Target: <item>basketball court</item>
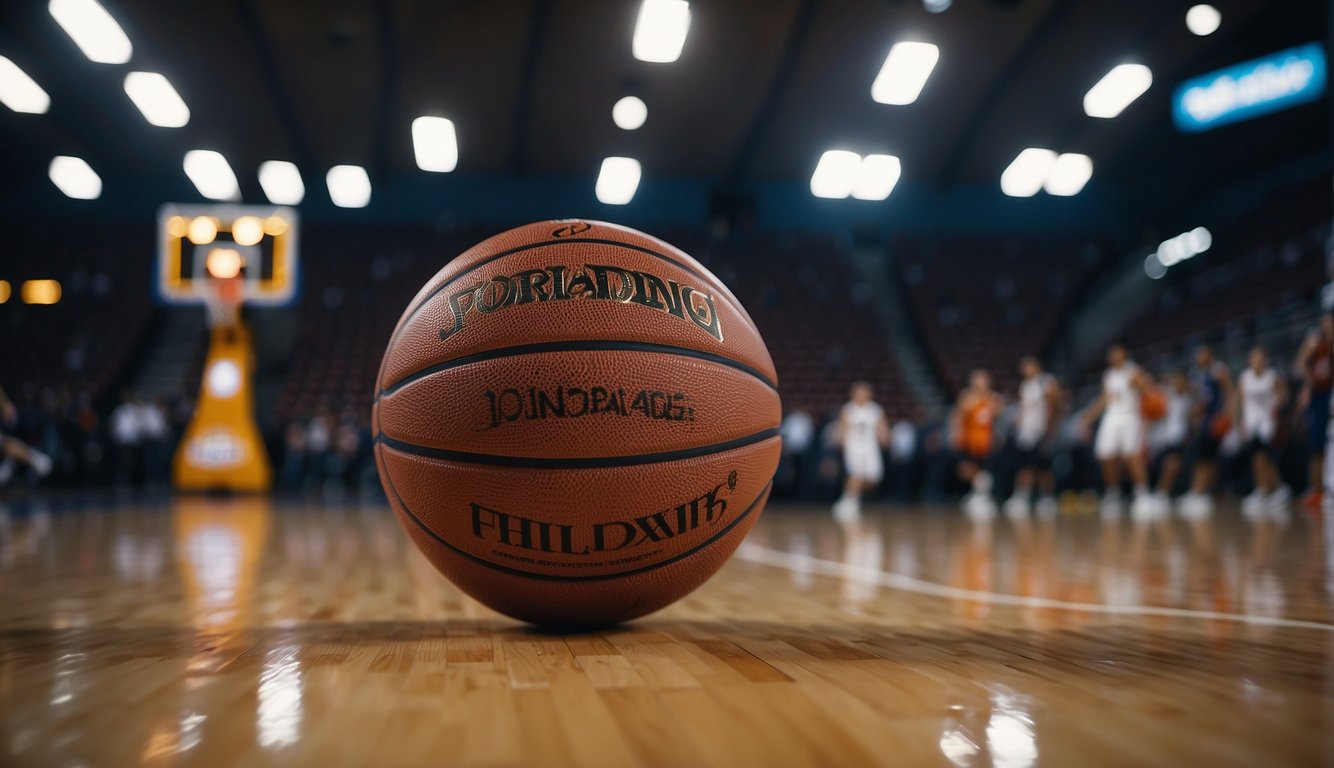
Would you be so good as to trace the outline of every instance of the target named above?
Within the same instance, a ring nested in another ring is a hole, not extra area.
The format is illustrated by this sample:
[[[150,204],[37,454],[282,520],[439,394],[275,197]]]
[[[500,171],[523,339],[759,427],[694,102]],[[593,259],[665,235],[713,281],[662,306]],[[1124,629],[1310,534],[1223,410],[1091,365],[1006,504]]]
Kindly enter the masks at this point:
[[[170,4],[151,0],[36,0],[0,8],[0,349],[0,766],[1125,766],[1314,766],[1334,763],[1334,114],[1326,81],[1332,10],[1329,2],[1103,3],[1086,0],[686,0]]]
[[[380,506],[183,500],[157,505],[36,509],[9,530],[3,591],[5,730],[10,757],[22,764],[185,762],[416,765],[447,758],[459,765],[609,765],[1174,764],[1204,760],[1221,765],[1321,764],[1331,747],[1328,682],[1331,633],[1326,563],[1333,545],[1322,526],[1265,524],[1252,530],[1238,522],[1105,524],[1088,515],[1049,523],[974,525],[941,508],[877,515],[857,530],[841,530],[817,510],[769,510],[722,573],[684,600],[643,620],[597,633],[550,635],[496,615],[443,581]]]

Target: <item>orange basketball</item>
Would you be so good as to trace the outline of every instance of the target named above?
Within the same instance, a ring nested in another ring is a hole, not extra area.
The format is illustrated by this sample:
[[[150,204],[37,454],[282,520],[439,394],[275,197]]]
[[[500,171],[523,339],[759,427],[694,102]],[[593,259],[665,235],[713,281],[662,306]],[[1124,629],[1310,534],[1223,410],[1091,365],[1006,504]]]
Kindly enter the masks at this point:
[[[377,467],[391,507],[411,538],[432,563],[463,591],[502,613],[534,623],[573,626],[605,625],[648,614],[693,591],[723,565],[761,514],[780,455],[780,407],[774,365],[745,308],[715,276],[683,251],[635,230],[603,222],[553,221],[527,225],[490,238],[450,262],[417,294],[398,322],[383,358],[372,416]]]
[[[1148,387],[1141,397],[1141,413],[1144,419],[1150,421],[1156,421],[1165,417],[1167,413],[1167,398],[1160,389],[1153,387]]]
[[[1219,412],[1212,420],[1210,424],[1211,435],[1216,439],[1223,439],[1229,432],[1232,428],[1233,423],[1230,415],[1225,412]]]

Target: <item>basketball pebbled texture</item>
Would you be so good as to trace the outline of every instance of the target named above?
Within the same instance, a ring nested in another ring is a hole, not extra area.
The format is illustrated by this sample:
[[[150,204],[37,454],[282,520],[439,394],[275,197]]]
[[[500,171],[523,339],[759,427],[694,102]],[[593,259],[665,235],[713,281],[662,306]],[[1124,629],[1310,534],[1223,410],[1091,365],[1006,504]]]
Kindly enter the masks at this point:
[[[661,241],[618,224],[575,220],[533,223],[490,238],[451,261],[415,296],[395,328],[381,365],[372,417],[377,468],[394,513],[425,556],[464,592],[502,613],[536,624],[595,627],[629,620],[668,605],[698,587],[725,563],[762,512],[779,458],[781,411],[773,362],[749,315],[726,287],[693,258]]]

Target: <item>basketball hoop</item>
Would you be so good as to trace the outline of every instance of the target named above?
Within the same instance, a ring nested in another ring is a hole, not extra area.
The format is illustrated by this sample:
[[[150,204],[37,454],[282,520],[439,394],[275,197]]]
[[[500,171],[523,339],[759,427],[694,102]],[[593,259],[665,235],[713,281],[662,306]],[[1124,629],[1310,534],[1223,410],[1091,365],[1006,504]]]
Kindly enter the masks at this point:
[[[239,310],[244,297],[244,278],[238,275],[226,278],[211,277],[203,296],[208,318],[209,328],[226,327],[236,327],[239,323]]]

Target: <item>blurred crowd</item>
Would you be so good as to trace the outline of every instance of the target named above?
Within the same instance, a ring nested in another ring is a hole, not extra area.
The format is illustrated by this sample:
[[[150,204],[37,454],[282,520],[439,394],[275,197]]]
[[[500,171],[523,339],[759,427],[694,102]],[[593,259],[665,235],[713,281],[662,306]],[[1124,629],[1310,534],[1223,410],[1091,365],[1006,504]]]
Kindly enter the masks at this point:
[[[373,437],[367,415],[360,410],[347,407],[338,410],[326,405],[318,407],[309,418],[293,417],[284,425],[279,443],[271,448],[276,474],[276,486],[281,492],[306,494],[318,493],[328,497],[377,493],[379,486],[373,459]]]
[[[3,435],[21,441],[52,461],[47,473],[11,461],[3,473],[9,483],[24,486],[42,485],[70,489],[111,489],[128,492],[159,493],[170,489],[172,459],[193,411],[194,401],[184,396],[148,398],[129,391],[122,393],[110,409],[97,409],[87,391],[68,388],[13,393],[14,409],[12,422],[4,426]],[[278,430],[265,436],[275,475],[275,488],[283,492],[357,495],[377,488],[368,417],[357,409],[322,406],[309,416],[293,416]]]
[[[915,422],[904,418],[887,421],[888,433],[880,443],[884,479],[863,493],[867,499],[901,505],[955,502],[973,488],[958,471],[967,458],[960,453],[958,428],[948,413]],[[825,505],[839,498],[846,481],[845,450],[840,433],[841,408],[815,414],[796,403],[785,411],[781,427],[783,454],[775,480],[774,497]],[[1272,444],[1273,461],[1283,484],[1297,493],[1320,492],[1312,465],[1323,454],[1328,391],[1312,395],[1299,351],[1283,349],[1274,366],[1291,395],[1280,402],[1276,416],[1279,426]],[[1105,483],[1084,407],[1060,409],[1048,443],[1048,461],[1057,491],[1068,504],[1073,496],[1081,503],[1094,505]],[[1015,491],[1015,480],[1025,461],[1018,441],[1019,399],[1016,392],[998,392],[1002,407],[996,413],[985,464],[994,483],[986,493],[996,499],[1005,499]],[[1256,489],[1251,448],[1238,423],[1219,438],[1215,491],[1240,497]],[[1159,487],[1172,447],[1182,440],[1173,421],[1165,419],[1147,426],[1143,448],[1153,487]],[[1164,493],[1172,497],[1190,489],[1190,473],[1171,468]],[[1189,368],[1166,367],[1151,376],[1167,388],[1176,380],[1187,381]],[[1239,377],[1245,366],[1237,365],[1234,370]],[[1189,399],[1189,385],[1180,386]]]
[[[25,443],[52,460],[46,484],[68,488],[111,487],[138,490],[166,490],[170,475],[170,457],[193,405],[188,399],[146,399],[126,391],[111,410],[96,409],[92,395],[85,389],[69,387],[49,388],[12,393],[14,411],[12,421],[4,426],[5,435]],[[30,484],[37,481],[37,472],[12,471],[14,482]]]

